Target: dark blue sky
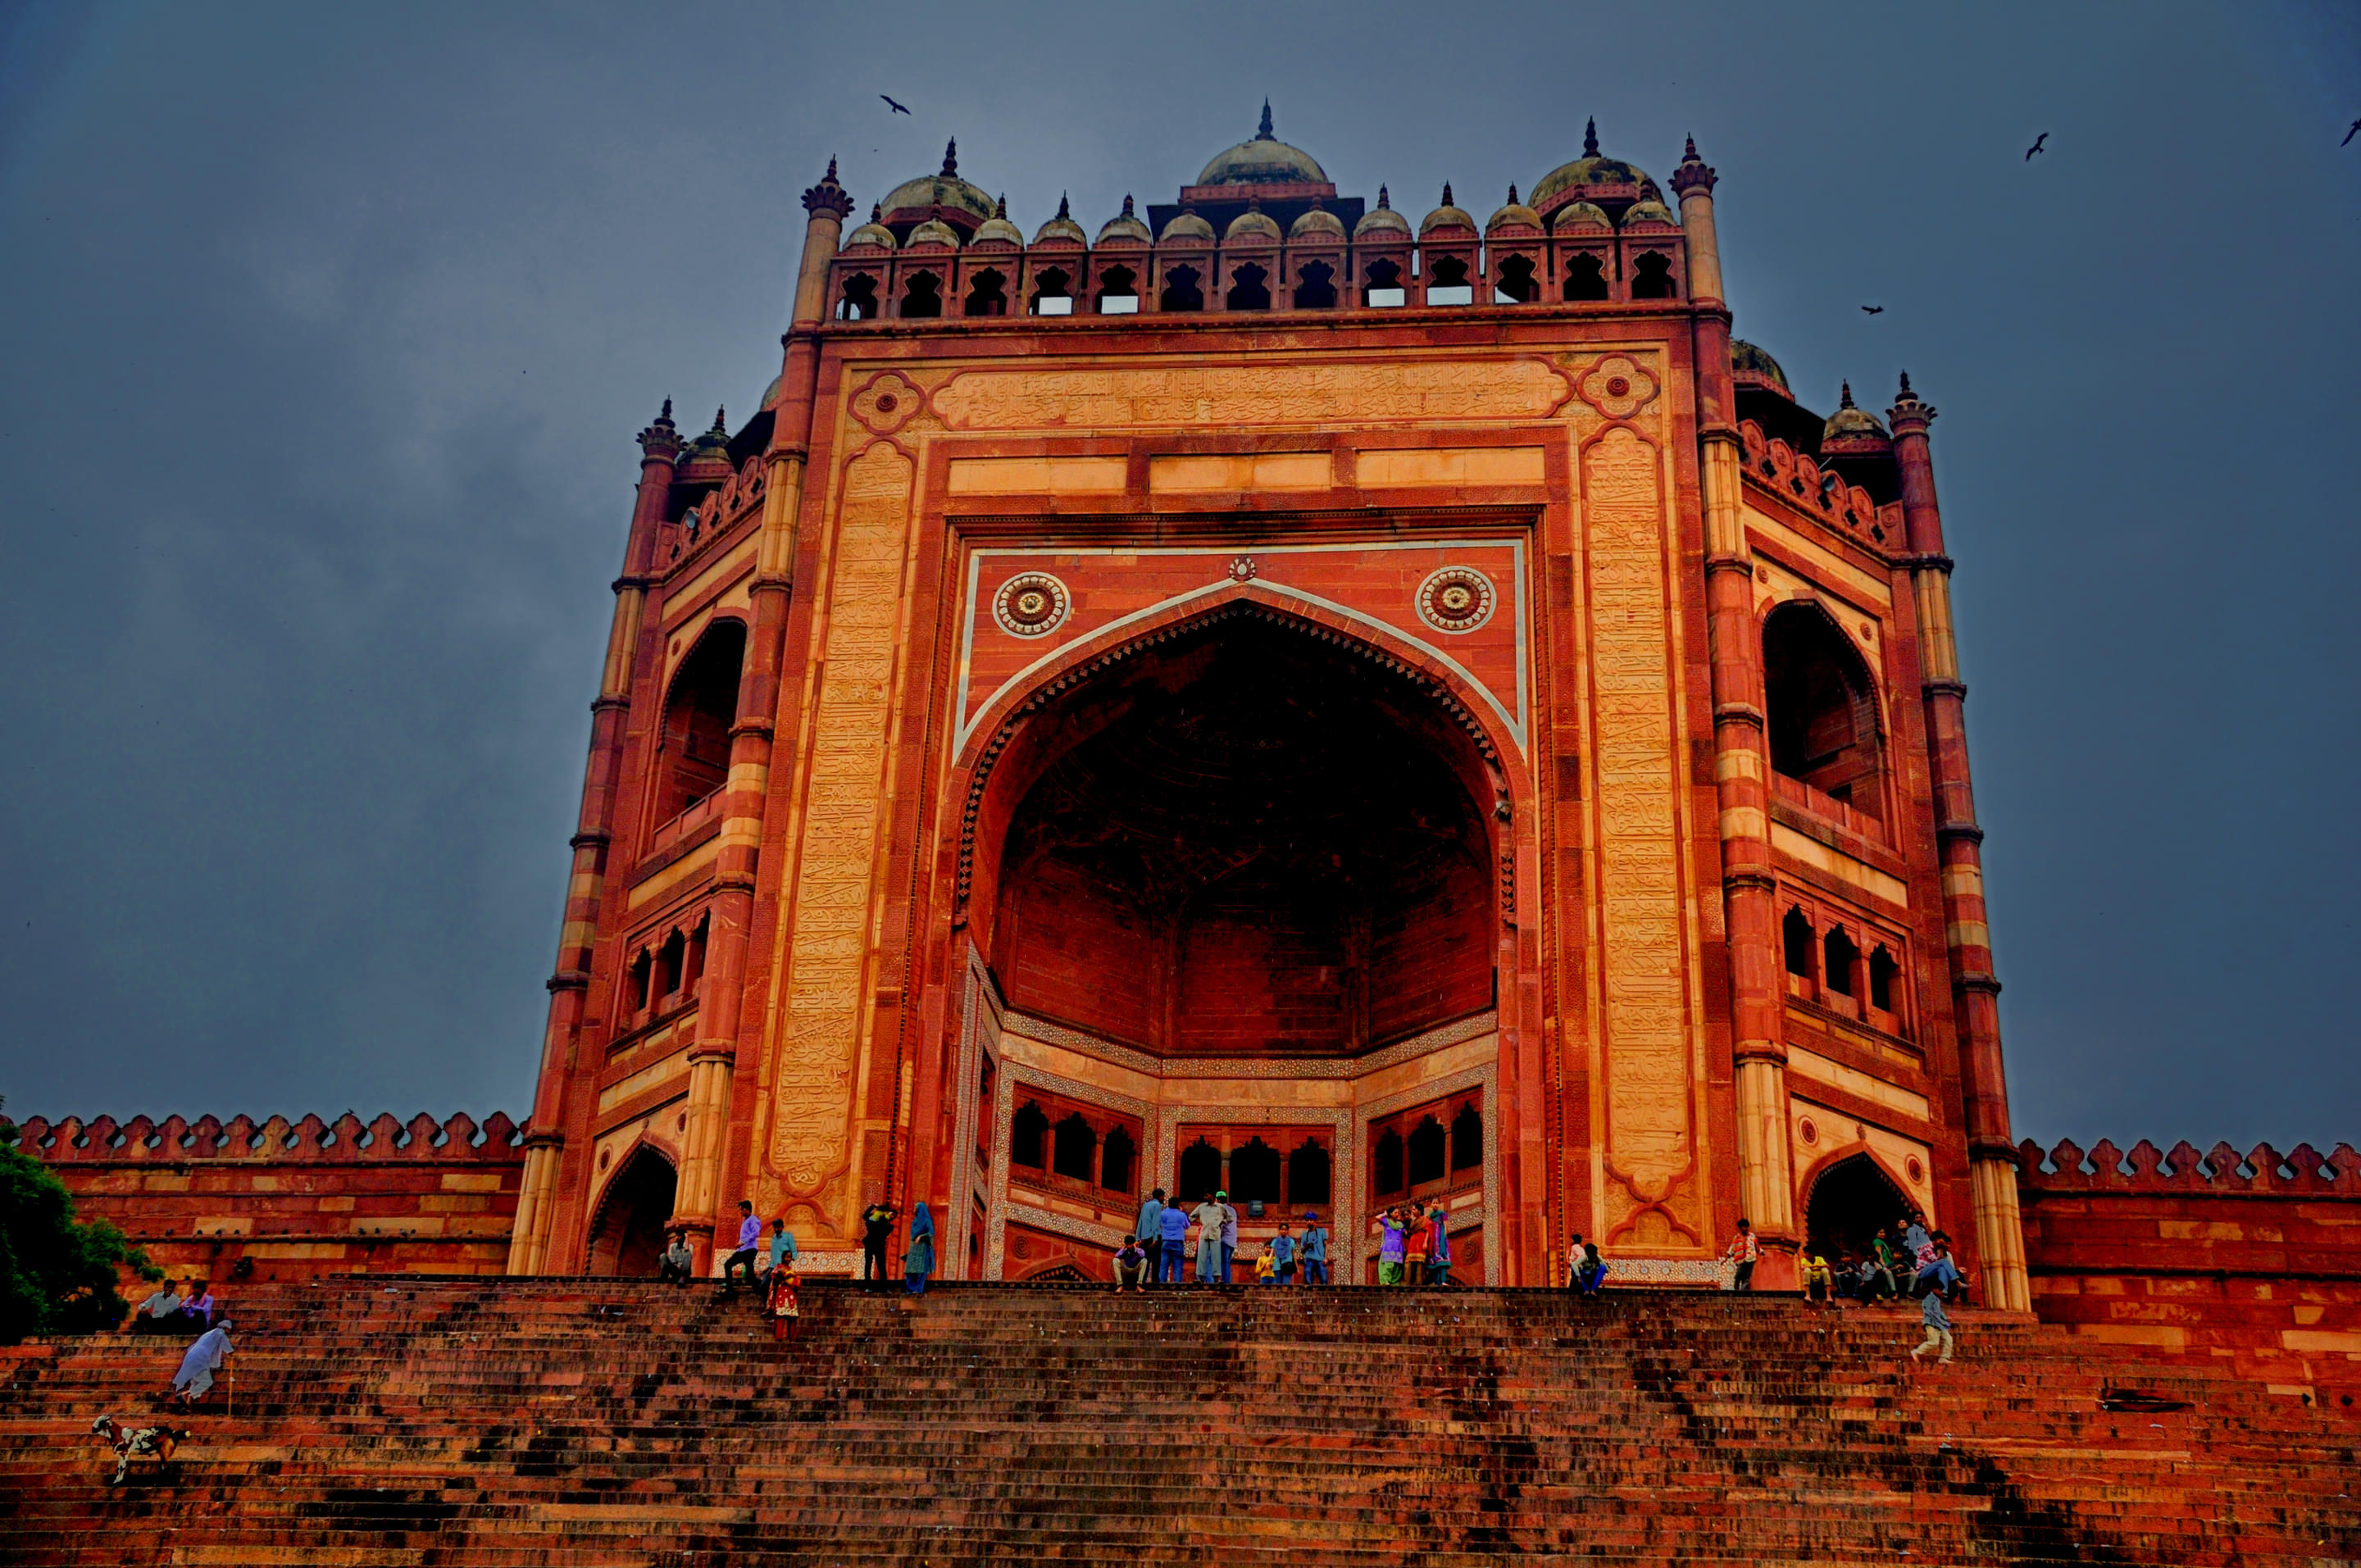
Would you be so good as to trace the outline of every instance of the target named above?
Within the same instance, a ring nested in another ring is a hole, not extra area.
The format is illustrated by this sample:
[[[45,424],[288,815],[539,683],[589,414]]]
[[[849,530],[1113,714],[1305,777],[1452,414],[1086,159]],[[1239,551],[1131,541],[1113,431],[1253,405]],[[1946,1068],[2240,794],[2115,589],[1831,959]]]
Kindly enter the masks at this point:
[[[2361,1141],[2355,900],[2356,424],[2361,175],[2361,10],[2346,4],[2105,6],[1396,5],[1324,6],[12,6],[0,11],[0,496],[9,587],[0,630],[0,1084],[15,1113],[512,1111],[528,1105],[593,694],[643,423],[668,393],[697,424],[720,402],[741,419],[774,372],[802,216],[794,198],[833,153],[860,203],[938,162],[944,138],[1029,233],[1066,193],[1093,229],[1128,192],[1164,201],[1273,100],[1279,134],[1313,152],[1345,190],[1422,212],[1446,178],[1478,215],[1576,152],[1592,114],[1608,151],[1665,176],[1689,131],[1720,172],[1719,228],[1738,333],[1778,356],[1807,405],[1832,407],[1840,377],[1882,411],[1901,367],[1944,413],[1937,427],[2018,1131],[2040,1137]]]

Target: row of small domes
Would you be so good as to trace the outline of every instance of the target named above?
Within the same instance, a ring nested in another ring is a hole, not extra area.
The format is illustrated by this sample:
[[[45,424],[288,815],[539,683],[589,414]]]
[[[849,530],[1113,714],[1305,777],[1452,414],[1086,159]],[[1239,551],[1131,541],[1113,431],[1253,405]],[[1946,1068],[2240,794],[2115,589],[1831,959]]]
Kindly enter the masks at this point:
[[[1093,243],[1062,198],[1058,214],[1038,230],[1032,244],[1068,240],[1078,245],[1215,239],[1213,225],[1186,205],[1167,223],[1159,237],[1137,214],[1133,198],[1126,194],[1121,214],[1103,226]],[[1611,234],[1619,226],[1600,206],[1578,200],[1558,209],[1546,223],[1533,208],[1520,202],[1512,184],[1507,203],[1482,225],[1487,235],[1521,227],[1533,232]],[[1343,221],[1315,200],[1284,230],[1255,203],[1229,223],[1222,237],[1228,241],[1257,236],[1272,240],[1328,236],[1342,240],[1346,233]],[[1356,241],[1384,234],[1411,235],[1408,219],[1391,208],[1389,191],[1381,185],[1377,205],[1365,214],[1351,232]],[[1419,237],[1446,229],[1477,230],[1474,216],[1454,203],[1451,185],[1445,184],[1441,203],[1418,225]],[[1000,241],[1021,247],[1026,243],[1021,230],[1008,218],[1003,198],[976,228],[969,244]],[[896,248],[897,241],[883,222],[884,205],[873,205],[870,220],[851,232],[844,245]],[[913,229],[906,246],[939,245],[957,248],[961,243],[959,233],[939,218],[929,218]],[[1634,203],[1624,213],[1623,226],[1649,221],[1676,227],[1678,221],[1661,201],[1652,197]]]
[[[1521,227],[1538,232],[1612,232],[1620,224],[1607,208],[1620,207],[1620,221],[1677,224],[1653,181],[1634,166],[1600,155],[1594,120],[1586,128],[1583,156],[1551,171],[1534,188],[1532,206],[1521,202],[1512,184],[1506,203],[1482,225],[1486,234]],[[895,248],[897,243],[884,221],[886,214],[918,211],[963,213],[978,220],[972,242],[997,241],[1024,245],[1023,235],[1006,216],[1005,203],[959,176],[954,140],[939,172],[904,182],[891,192],[845,243]],[[1257,137],[1213,159],[1199,177],[1198,189],[1215,186],[1328,185],[1326,174],[1309,154],[1274,138],[1268,102]],[[1185,203],[1158,237],[1137,214],[1132,197],[1126,195],[1122,213],[1101,229],[1097,242],[1214,239],[1212,225]],[[1411,232],[1407,218],[1391,209],[1389,193],[1381,185],[1377,204],[1354,225],[1353,239]],[[1317,199],[1288,228],[1285,237],[1345,236],[1344,224]],[[1477,229],[1474,216],[1455,205],[1447,183],[1441,203],[1417,227],[1421,237],[1444,229]],[[1224,238],[1282,238],[1279,224],[1250,202],[1248,211],[1229,222]],[[1034,237],[1037,245],[1052,239],[1092,244],[1062,197],[1058,214]],[[911,231],[907,244],[961,245],[958,231],[934,214]],[[1537,210],[1558,203],[1546,219]],[[1697,159],[1693,143],[1686,160]],[[1585,198],[1594,193],[1606,206]]]

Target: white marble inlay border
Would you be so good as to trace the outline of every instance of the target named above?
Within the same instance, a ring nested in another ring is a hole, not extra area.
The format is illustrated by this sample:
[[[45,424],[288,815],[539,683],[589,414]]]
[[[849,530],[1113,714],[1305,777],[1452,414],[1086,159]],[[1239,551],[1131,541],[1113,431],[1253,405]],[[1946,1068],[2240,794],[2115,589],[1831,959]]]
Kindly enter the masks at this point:
[[[1500,718],[1519,753],[1527,751],[1529,634],[1524,535],[1503,538],[1402,540],[1249,547],[1256,557],[1418,550],[1435,552],[1505,547],[1512,554],[1515,686],[1513,713],[1483,680],[1422,634],[1316,594],[1258,576],[1246,587],[1248,596],[1303,601],[1399,638],[1432,656],[1457,675]],[[968,704],[982,561],[988,556],[1054,555],[1060,558],[1096,555],[1149,556],[1221,554],[1228,546],[1201,545],[1165,547],[1035,547],[978,549],[970,554],[954,707],[950,718],[953,756],[964,747],[998,696],[1020,686],[1065,652],[1104,640],[1118,641],[1123,630],[1173,607],[1217,593],[1235,586],[1229,576],[1122,616],[1080,638],[1060,643],[999,685],[969,716]]]

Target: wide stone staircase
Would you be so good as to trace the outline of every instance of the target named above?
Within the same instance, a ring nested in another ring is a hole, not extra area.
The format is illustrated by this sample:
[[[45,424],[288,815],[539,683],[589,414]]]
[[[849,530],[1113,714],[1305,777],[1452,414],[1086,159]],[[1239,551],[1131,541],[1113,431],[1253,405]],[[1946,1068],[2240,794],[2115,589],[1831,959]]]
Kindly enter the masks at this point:
[[[110,1488],[113,1459],[88,1432],[94,1414],[148,1420],[181,1346],[119,1336],[69,1338],[0,1350],[0,1563],[79,1564],[948,1564],[972,1562],[1814,1563],[2096,1563],[2341,1565],[2361,1560],[2361,1429],[2213,1372],[2156,1366],[2021,1319],[1962,1312],[1957,1364],[1913,1366],[1916,1310],[1819,1310],[1785,1299],[1633,1292],[1587,1301],[1543,1290],[1191,1288],[1119,1297],[1105,1289],[941,1286],[922,1299],[810,1285],[799,1342],[778,1346],[750,1300],[634,1281],[379,1278],[251,1288],[239,1299],[235,1409],[216,1391],[176,1458]]]

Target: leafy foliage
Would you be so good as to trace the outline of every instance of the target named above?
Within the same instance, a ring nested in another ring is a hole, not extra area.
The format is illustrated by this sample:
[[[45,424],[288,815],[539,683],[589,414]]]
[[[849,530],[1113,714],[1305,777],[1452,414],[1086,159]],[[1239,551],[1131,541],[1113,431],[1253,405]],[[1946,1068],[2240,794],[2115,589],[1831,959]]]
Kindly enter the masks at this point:
[[[108,1221],[77,1222],[72,1196],[45,1164],[14,1147],[15,1129],[0,1120],[0,1343],[16,1343],[29,1334],[97,1332],[115,1326],[130,1310],[117,1289],[121,1269],[126,1266],[150,1280],[163,1274]]]

